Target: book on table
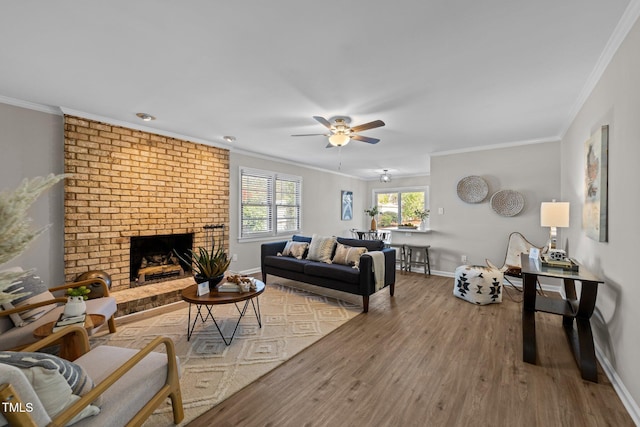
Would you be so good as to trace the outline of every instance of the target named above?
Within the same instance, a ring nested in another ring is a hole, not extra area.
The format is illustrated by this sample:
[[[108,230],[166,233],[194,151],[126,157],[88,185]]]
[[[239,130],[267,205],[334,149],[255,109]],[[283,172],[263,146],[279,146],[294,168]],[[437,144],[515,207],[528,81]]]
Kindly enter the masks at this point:
[[[86,318],[86,314],[82,314],[77,316],[66,317],[62,313],[59,318],[56,322],[53,327],[53,333],[61,329],[66,326],[73,325],[84,325]]]
[[[218,292],[239,292],[240,288],[238,284],[230,282],[226,282],[222,284],[221,284],[217,287]]]

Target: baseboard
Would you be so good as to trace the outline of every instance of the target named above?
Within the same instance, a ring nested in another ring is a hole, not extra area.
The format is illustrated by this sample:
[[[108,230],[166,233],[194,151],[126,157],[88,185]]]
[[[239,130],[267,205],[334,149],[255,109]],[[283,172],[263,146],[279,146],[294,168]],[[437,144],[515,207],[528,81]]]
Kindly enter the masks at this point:
[[[636,425],[640,426],[640,408],[629,392],[608,359],[597,344],[598,343],[594,343],[596,356],[605,374],[613,386],[616,393]]]

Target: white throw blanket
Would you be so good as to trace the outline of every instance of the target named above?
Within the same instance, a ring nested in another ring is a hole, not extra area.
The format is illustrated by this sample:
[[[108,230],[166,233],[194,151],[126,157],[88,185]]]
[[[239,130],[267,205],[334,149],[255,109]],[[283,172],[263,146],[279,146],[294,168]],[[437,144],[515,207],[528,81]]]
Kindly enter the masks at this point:
[[[385,257],[383,251],[371,251],[366,253],[371,256],[373,261],[373,269],[375,281],[375,290],[376,292],[384,287],[385,269]]]

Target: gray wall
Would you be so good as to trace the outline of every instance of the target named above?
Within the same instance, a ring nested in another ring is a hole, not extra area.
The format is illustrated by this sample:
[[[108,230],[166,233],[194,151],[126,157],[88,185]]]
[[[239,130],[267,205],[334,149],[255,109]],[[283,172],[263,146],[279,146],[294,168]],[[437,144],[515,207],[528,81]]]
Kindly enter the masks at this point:
[[[0,159],[0,190],[13,190],[25,178],[31,178],[52,173],[58,174],[63,172],[63,121],[61,116],[8,105],[0,103],[0,144],[2,155]],[[59,183],[34,203],[29,212],[35,229],[51,224],[51,228],[32,243],[24,254],[2,267],[20,266],[26,269],[35,267],[36,271],[49,286],[62,284],[64,279],[63,268],[63,218],[64,214],[63,201],[63,184]]]
[[[633,268],[637,255],[635,249],[640,233],[640,222],[637,215],[640,210],[640,193],[638,186],[640,171],[637,164],[640,157],[640,51],[640,23],[636,22],[563,138],[562,145],[562,190],[564,199],[571,202],[571,225],[566,234],[572,254],[593,272],[607,281],[599,288],[596,311],[592,319],[596,343],[602,353],[600,359],[612,366],[624,384],[621,388],[627,390],[633,401],[640,402],[640,370],[637,365],[640,358],[640,336],[636,327],[640,295],[637,274]],[[587,237],[581,227],[584,194],[585,142],[596,128],[607,123],[610,127],[609,156],[609,237],[608,242],[597,242]],[[631,403],[638,421],[640,416],[637,404]]]
[[[560,200],[560,143],[550,142],[497,149],[432,157],[431,165],[430,205],[431,209],[430,226],[433,230],[429,237],[432,247],[433,269],[442,272],[452,272],[461,262],[461,255],[467,255],[467,263],[484,265],[486,257],[500,267],[505,257],[508,235],[514,231],[518,231],[534,244],[542,246],[548,240],[549,230],[540,226],[539,208],[542,201]],[[525,205],[521,213],[512,217],[501,216],[494,212],[489,201],[494,192],[506,189],[517,191],[524,195]],[[457,195],[457,182],[468,175],[479,175],[487,181],[489,188],[488,196],[483,202],[475,204],[464,203]],[[438,214],[438,208],[444,208],[444,214]]]
[[[242,166],[302,176],[303,184],[302,234],[310,236],[315,233],[325,235],[350,236],[349,228],[363,228],[365,217],[357,214],[364,211],[367,200],[366,183],[361,180],[334,173],[307,168],[284,162],[270,160],[232,152],[230,153],[230,254],[238,254],[238,261],[232,263],[230,267],[233,271],[246,272],[258,271],[260,260],[260,245],[265,240],[255,241],[238,241],[239,229],[239,168]],[[349,190],[354,192],[354,218],[350,221],[342,221],[340,217],[341,199],[341,190]],[[268,240],[286,240],[286,236]]]

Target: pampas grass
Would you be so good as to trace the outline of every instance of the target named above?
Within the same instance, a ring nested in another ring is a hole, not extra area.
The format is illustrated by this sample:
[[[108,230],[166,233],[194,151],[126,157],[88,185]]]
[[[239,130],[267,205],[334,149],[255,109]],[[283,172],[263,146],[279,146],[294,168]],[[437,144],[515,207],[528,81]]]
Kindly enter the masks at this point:
[[[51,174],[45,177],[38,177],[24,180],[14,191],[3,190],[0,194],[0,265],[4,264],[22,254],[31,242],[46,230],[48,226],[35,230],[31,228],[32,219],[27,216],[27,210],[42,193],[66,177],[64,174],[58,175]],[[15,272],[11,271],[1,271],[0,276],[0,303],[8,302],[26,294],[14,294],[4,293],[5,289],[17,280],[29,273],[28,271]]]

